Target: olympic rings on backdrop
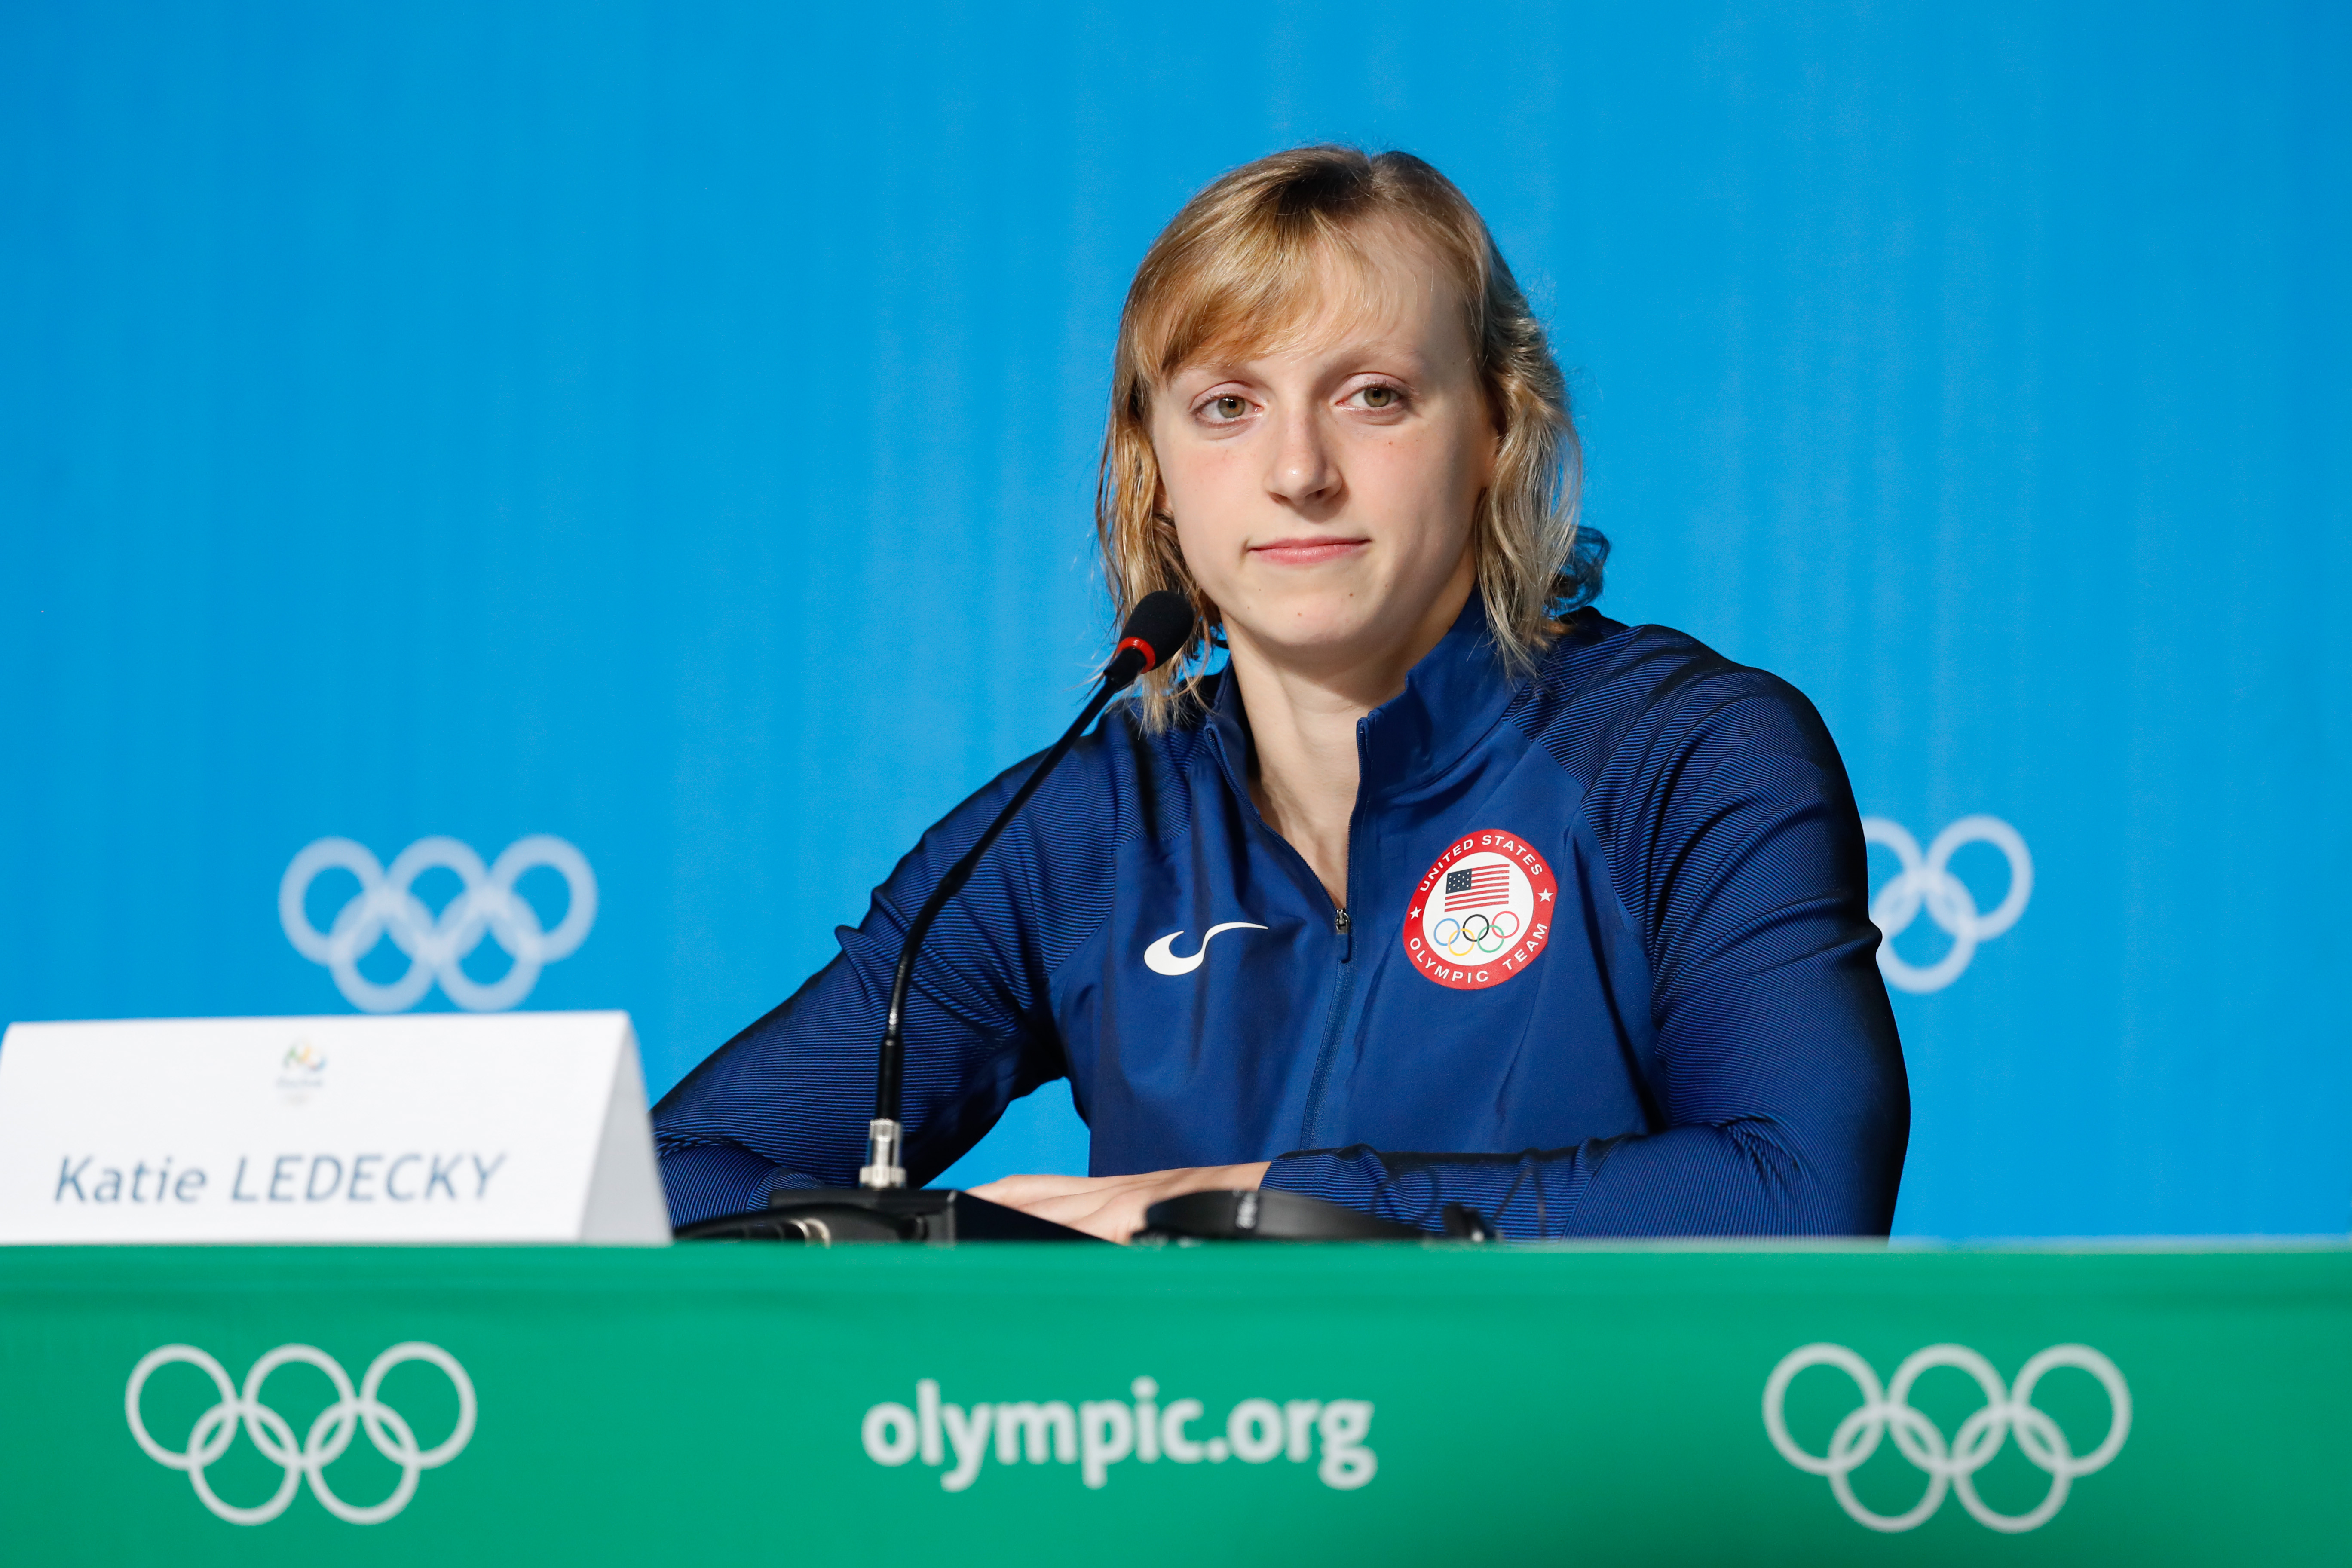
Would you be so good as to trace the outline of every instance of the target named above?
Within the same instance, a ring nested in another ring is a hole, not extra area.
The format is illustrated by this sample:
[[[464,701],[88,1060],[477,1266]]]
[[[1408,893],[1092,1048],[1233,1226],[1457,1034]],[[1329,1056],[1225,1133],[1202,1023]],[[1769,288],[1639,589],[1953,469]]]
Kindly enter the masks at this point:
[[[1432,939],[1436,945],[1449,948],[1459,939],[1462,928],[1460,921],[1450,917],[1438,921],[1432,932]],[[1445,931],[1448,927],[1453,928],[1450,934]]]
[[[185,1471],[204,1505],[219,1518],[242,1526],[263,1524],[283,1513],[303,1479],[328,1511],[352,1524],[374,1524],[397,1515],[415,1493],[421,1471],[446,1464],[463,1451],[475,1430],[478,1401],[469,1377],[454,1356],[429,1342],[411,1342],[389,1347],[370,1364],[356,1393],[340,1363],[313,1346],[284,1344],[264,1354],[247,1373],[240,1393],[217,1360],[195,1346],[171,1343],[150,1352],[136,1364],[126,1385],[125,1409],[131,1434],[149,1457],[170,1468]],[[377,1397],[384,1376],[395,1366],[413,1361],[429,1362],[449,1377],[458,1398],[458,1415],[450,1436],[431,1448],[420,1447],[407,1421]],[[219,1400],[195,1419],[184,1449],[174,1451],[155,1441],[144,1423],[140,1402],[147,1380],[159,1367],[174,1363],[191,1364],[210,1377]],[[285,1470],[274,1495],[258,1505],[246,1508],[227,1502],[214,1491],[205,1472],[234,1444],[240,1425],[265,1458]],[[270,1373],[289,1363],[309,1364],[326,1373],[338,1397],[312,1423],[299,1447],[291,1426],[259,1397]],[[366,1507],[345,1502],[330,1489],[323,1471],[347,1450],[356,1429],[401,1470],[401,1479],[384,1500]]]
[[[1769,1439],[1789,1462],[1806,1472],[1827,1477],[1839,1504],[1854,1521],[1881,1532],[1908,1531],[1935,1514],[1948,1489],[1957,1490],[1967,1511],[1990,1529],[2011,1534],[2034,1530],[2055,1515],[2065,1500],[2074,1479],[2104,1468],[2119,1453],[2129,1433],[2132,1415],[2129,1388],[2110,1359],[2084,1344],[2062,1344],[2043,1350],[2026,1362],[2011,1392],[1986,1359],[1969,1347],[1955,1344],[1931,1345],[1906,1358],[1885,1390],[1869,1364],[1846,1346],[1817,1342],[1791,1352],[1771,1372],[1763,1394],[1763,1417]],[[1837,1424],[1824,1455],[1811,1455],[1788,1433],[1783,1408],[1788,1386],[1800,1372],[1820,1364],[1844,1371],[1858,1387],[1864,1403]],[[2062,1366],[2084,1370],[2101,1382],[2110,1403],[2109,1428],[2098,1447],[2076,1458],[2063,1429],[2031,1401],[2042,1376]],[[1849,1479],[1890,1432],[1901,1455],[1930,1478],[1922,1500],[1900,1515],[1876,1515],[1856,1499]],[[2012,1430],[2023,1457],[2052,1478],[2042,1502],[2021,1515],[2002,1515],[1986,1505],[1974,1489],[1973,1475],[1990,1462]],[[1936,1424],[1908,1404],[1908,1395],[1920,1374],[1935,1367],[1957,1368],[1974,1378],[1987,1404],[1965,1419],[1948,1444]]]
[[[1948,985],[1969,966],[1979,943],[2002,934],[2017,922],[2030,900],[2033,882],[2032,862],[2025,843],[2014,828],[1998,818],[1979,813],[1955,821],[1937,835],[1924,858],[1914,837],[1899,824],[1884,817],[1863,818],[1864,838],[1894,851],[1901,868],[1873,898],[1869,914],[1883,934],[1877,959],[1887,983],[1913,994],[1933,993]],[[1999,847],[2009,862],[2010,880],[2007,893],[1990,914],[1979,914],[1968,886],[1948,870],[1949,859],[1959,848],[1974,842]],[[1937,963],[1922,967],[1910,964],[1895,952],[1894,939],[1911,925],[1923,907],[1934,923],[1952,938],[1952,945]]]
[[[436,980],[453,1003],[470,1011],[496,1011],[516,1006],[530,994],[544,965],[569,956],[584,941],[597,911],[596,881],[583,854],[562,838],[535,834],[511,844],[487,869],[474,849],[453,838],[435,836],[410,845],[386,871],[366,847],[348,838],[327,837],[299,852],[280,880],[279,910],[283,930],[299,953],[329,968],[341,994],[357,1008],[374,1013],[399,1012],[415,1005]],[[570,900],[564,916],[552,931],[544,931],[532,906],[513,890],[521,874],[544,866],[564,877]],[[355,875],[361,889],[321,933],[310,921],[304,900],[314,879],[332,868]],[[412,961],[405,974],[388,984],[376,984],[359,973],[358,962],[386,935]],[[487,985],[471,980],[460,966],[488,933],[513,958],[507,974]],[[418,877],[436,867],[455,872],[464,886],[436,917],[410,889]]]

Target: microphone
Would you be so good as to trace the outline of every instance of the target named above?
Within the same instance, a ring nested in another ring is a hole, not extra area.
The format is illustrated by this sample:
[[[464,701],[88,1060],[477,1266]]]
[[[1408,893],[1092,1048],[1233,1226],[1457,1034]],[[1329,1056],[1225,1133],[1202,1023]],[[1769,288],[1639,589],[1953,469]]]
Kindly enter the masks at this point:
[[[876,1111],[869,1124],[867,1163],[859,1172],[860,1186],[875,1192],[905,1187],[906,1176],[901,1162],[905,1009],[916,962],[929,931],[944,905],[963,887],[988,849],[1109,701],[1142,674],[1180,655],[1192,637],[1196,617],[1187,595],[1162,589],[1147,595],[1131,610],[1094,696],[972,845],[946,872],[909,924],[895,973],[878,1052]]]

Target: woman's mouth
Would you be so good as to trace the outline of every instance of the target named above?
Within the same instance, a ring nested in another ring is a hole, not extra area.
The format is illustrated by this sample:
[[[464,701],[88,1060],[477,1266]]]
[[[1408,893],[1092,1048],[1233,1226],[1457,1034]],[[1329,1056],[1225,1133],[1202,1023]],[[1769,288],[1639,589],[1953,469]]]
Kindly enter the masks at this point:
[[[1312,566],[1338,561],[1367,548],[1370,541],[1360,538],[1302,537],[1272,541],[1249,546],[1249,554],[1253,559],[1286,566]]]

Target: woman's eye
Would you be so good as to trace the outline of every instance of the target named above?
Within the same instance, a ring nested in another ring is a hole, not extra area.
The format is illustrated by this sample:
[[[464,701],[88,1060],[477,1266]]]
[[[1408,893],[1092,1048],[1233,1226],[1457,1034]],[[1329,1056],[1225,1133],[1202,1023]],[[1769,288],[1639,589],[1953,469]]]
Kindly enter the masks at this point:
[[[1401,398],[1397,388],[1384,385],[1373,385],[1362,388],[1359,395],[1365,407],[1374,410],[1385,410],[1395,406]]]
[[[1210,400],[1206,409],[1213,419],[1219,421],[1233,421],[1244,416],[1249,407],[1247,400],[1237,395],[1224,395]]]

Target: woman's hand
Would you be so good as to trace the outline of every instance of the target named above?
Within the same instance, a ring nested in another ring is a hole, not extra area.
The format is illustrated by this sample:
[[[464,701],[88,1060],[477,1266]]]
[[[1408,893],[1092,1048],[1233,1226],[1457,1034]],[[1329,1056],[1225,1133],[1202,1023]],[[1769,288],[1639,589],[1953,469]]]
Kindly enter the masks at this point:
[[[1173,1169],[1110,1178],[1017,1173],[970,1190],[975,1196],[1123,1245],[1144,1225],[1145,1210],[1163,1199],[1204,1190],[1257,1189],[1270,1163]]]

